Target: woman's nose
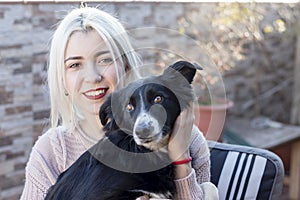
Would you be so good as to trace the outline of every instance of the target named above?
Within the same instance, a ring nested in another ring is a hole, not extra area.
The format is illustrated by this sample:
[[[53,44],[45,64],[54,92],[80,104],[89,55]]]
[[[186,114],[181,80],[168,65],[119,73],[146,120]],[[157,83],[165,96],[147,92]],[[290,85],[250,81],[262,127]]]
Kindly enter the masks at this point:
[[[84,72],[85,70],[84,76],[85,74],[85,80],[88,82],[100,82],[102,79],[103,78],[100,71],[97,68],[94,63],[87,63]]]

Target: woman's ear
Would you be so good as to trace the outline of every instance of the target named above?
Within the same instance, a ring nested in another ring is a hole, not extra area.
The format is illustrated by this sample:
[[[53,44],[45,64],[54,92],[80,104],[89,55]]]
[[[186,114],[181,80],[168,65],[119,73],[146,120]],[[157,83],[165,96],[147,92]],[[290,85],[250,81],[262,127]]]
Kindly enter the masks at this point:
[[[66,85],[65,77],[64,77],[62,82],[63,86],[64,95],[67,96],[69,96],[69,91],[65,88],[67,88]]]

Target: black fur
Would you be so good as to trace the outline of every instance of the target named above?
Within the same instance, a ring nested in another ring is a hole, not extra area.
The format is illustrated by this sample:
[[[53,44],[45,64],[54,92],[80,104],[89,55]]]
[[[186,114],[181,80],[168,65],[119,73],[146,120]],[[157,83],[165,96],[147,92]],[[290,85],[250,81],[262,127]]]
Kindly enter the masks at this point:
[[[158,121],[157,126],[161,127],[160,135],[167,138],[170,134],[176,119],[182,109],[186,108],[193,99],[193,92],[190,84],[192,81],[197,67],[189,62],[179,61],[166,69],[162,75],[150,77],[133,82],[126,87],[113,93],[104,103],[101,107],[99,114],[101,122],[107,135],[82,155],[73,165],[59,176],[55,185],[50,188],[47,195],[46,200],[60,199],[64,200],[71,199],[99,200],[110,199],[124,199],[128,200],[135,199],[145,193],[163,194],[166,198],[171,198],[176,194],[176,190],[174,180],[174,167],[169,160],[168,153],[161,150],[165,147],[158,147],[160,142],[154,140],[151,134],[153,129],[151,125],[147,126],[142,119],[140,124],[135,123],[141,112],[151,113],[152,117]],[[141,136],[142,144],[137,144],[133,136],[134,129],[136,135]],[[162,97],[162,101],[155,103],[153,101],[157,96]],[[129,104],[135,108],[132,110],[125,110]],[[151,147],[146,145],[152,143]],[[160,124],[162,120],[165,124]]]

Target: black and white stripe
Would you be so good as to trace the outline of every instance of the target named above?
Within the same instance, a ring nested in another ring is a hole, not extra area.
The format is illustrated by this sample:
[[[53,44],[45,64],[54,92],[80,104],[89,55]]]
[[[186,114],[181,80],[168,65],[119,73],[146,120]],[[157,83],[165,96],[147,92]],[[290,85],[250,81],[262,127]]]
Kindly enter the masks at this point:
[[[234,145],[223,144],[217,143],[219,144],[211,144],[211,182],[217,186],[219,191],[219,200],[263,200],[274,199],[280,195],[281,191],[275,191],[282,189],[282,182],[284,173],[281,160],[273,153],[265,150],[249,147]]]
[[[235,199],[256,199],[259,190],[260,182],[261,182],[267,159],[262,157],[245,153],[233,152],[229,152],[225,161],[221,175],[219,179],[218,187],[219,191],[220,199],[232,200]]]

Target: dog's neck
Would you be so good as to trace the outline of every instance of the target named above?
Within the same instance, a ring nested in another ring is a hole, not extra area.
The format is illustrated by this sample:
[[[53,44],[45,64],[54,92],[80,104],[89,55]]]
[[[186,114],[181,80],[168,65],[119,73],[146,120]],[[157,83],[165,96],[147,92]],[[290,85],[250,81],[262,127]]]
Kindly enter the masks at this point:
[[[144,143],[142,146],[144,146],[144,147],[153,151],[160,151],[166,153],[167,153],[168,149],[167,145],[168,145],[169,139],[169,137],[170,139],[169,134],[168,134],[157,143],[157,142]]]

